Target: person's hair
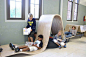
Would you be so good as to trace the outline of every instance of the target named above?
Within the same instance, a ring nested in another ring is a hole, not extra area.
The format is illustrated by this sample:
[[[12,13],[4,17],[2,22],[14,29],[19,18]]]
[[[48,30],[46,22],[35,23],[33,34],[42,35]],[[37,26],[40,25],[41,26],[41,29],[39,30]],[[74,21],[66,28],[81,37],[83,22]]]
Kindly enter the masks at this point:
[[[63,40],[64,36],[63,30],[59,30],[58,33],[59,33],[60,32],[61,32],[61,36]],[[58,35],[57,33],[57,38],[58,36]]]
[[[36,34],[37,34],[37,32],[33,33]]]
[[[74,27],[76,30],[76,27],[75,26],[72,26],[72,29]]]
[[[57,32],[59,33],[60,31],[62,36],[62,31],[60,30]],[[58,36],[58,34],[56,35]]]
[[[43,35],[38,35],[38,37],[43,39]]]
[[[33,16],[30,12],[28,15],[29,19],[32,15]]]

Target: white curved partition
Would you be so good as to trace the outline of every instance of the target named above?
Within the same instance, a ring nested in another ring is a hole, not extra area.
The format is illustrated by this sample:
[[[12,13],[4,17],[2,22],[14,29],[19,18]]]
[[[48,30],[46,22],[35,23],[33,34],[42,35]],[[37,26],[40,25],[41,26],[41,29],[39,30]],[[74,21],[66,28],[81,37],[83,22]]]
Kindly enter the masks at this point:
[[[39,51],[41,52],[45,50],[47,46],[49,39],[50,34],[51,30],[53,35],[54,33],[54,35],[58,33],[59,30],[62,30],[64,33],[63,29],[63,25],[62,20],[60,16],[61,15],[42,15],[39,21],[38,27],[37,34],[38,35],[42,34],[44,36],[43,41],[43,48],[40,50]],[[37,37],[36,38],[37,40]]]

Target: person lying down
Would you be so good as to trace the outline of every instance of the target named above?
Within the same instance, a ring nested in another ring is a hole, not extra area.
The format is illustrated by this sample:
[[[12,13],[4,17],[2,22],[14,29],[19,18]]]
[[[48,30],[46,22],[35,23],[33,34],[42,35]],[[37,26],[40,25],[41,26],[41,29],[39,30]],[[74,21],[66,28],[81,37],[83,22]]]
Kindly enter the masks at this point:
[[[35,51],[42,48],[43,46],[43,41],[42,43],[43,37],[43,35],[39,35],[38,38],[39,39],[35,41],[32,45],[32,46],[27,45],[29,46],[19,46],[19,47],[14,45],[11,43],[10,42],[9,47],[13,50],[15,50],[15,52],[19,52],[26,51]]]

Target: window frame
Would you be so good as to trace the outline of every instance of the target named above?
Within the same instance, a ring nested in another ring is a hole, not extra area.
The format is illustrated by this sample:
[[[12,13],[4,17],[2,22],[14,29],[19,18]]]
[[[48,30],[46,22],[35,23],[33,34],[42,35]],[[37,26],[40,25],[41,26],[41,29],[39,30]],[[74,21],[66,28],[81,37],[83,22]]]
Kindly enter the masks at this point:
[[[6,0],[6,10],[7,8],[6,12],[7,16],[7,20],[25,20],[25,0],[22,0],[22,12],[21,17],[23,18],[10,18],[10,0]]]
[[[69,21],[77,21],[78,19],[78,14],[79,2],[81,0],[77,0],[79,1],[76,3],[75,0],[72,1],[68,0],[68,2],[72,2],[72,7],[71,16],[71,20],[66,20]],[[76,18],[76,20],[74,20],[74,13],[77,13]],[[75,12],[75,3],[76,5],[77,3],[77,12]],[[68,12],[68,10],[66,11]],[[68,17],[68,13],[67,14]]]
[[[39,19],[42,14],[42,0],[39,0],[39,18],[35,18],[36,20],[40,20]],[[30,12],[30,4],[31,0],[28,0],[29,3],[27,4],[29,5],[28,8],[28,15]]]
[[[77,12],[75,12],[73,13],[77,13],[76,18],[76,20],[74,20],[74,16],[73,19],[73,21],[76,21],[78,20],[78,14],[79,2],[77,4],[74,0],[74,7],[76,3],[77,5]],[[74,9],[75,11],[75,6]]]
[[[72,15],[73,9],[72,11],[73,7],[73,1],[68,0],[68,2],[71,2],[72,3],[71,8],[71,12],[70,10],[71,14],[71,20],[66,19],[68,20],[66,21],[72,21]],[[67,7],[67,17],[68,15],[68,11],[69,11]]]

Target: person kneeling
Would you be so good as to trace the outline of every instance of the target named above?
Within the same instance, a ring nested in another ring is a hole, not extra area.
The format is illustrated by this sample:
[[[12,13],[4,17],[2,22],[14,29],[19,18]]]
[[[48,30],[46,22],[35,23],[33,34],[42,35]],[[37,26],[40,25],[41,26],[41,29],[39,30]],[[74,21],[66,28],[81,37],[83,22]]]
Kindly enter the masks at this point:
[[[20,52],[25,51],[35,51],[42,48],[43,44],[42,39],[43,41],[43,35],[39,35],[38,37],[38,41],[37,39],[32,46],[27,45],[29,46],[22,46],[18,47],[14,45],[11,43],[9,45],[12,50],[16,50],[14,51],[17,52],[22,51]]]

